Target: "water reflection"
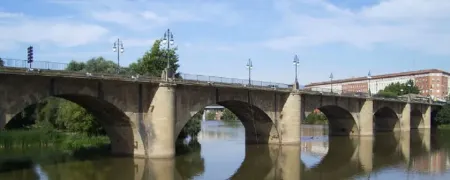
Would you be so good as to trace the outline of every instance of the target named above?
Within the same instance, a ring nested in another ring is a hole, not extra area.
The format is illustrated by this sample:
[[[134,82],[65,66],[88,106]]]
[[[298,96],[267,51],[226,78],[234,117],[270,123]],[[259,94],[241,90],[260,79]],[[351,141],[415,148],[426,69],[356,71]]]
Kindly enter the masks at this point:
[[[0,155],[0,179],[88,179],[124,179],[147,180],[214,179],[248,180],[255,179],[295,180],[324,179],[384,179],[396,177],[400,179],[416,178],[423,179],[435,178],[446,179],[450,177],[449,168],[449,155],[450,143],[445,141],[450,135],[450,131],[445,131],[434,133],[430,131],[413,131],[405,133],[391,133],[379,134],[373,137],[326,137],[326,129],[313,127],[313,129],[305,130],[300,145],[281,146],[275,145],[245,145],[245,133],[242,126],[236,127],[223,126],[219,122],[214,122],[204,127],[199,139],[202,144],[196,144],[198,151],[171,159],[102,158],[97,159],[81,160],[63,157],[45,158],[8,158],[4,155]]]

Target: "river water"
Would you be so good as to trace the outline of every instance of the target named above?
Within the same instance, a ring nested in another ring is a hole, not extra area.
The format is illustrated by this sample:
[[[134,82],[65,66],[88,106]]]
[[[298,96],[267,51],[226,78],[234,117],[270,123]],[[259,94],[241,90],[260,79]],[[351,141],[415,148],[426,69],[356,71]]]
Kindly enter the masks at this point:
[[[59,156],[57,152],[46,149],[33,149],[30,157],[30,150],[14,149],[0,154],[0,180],[12,179],[17,180],[39,179],[64,180],[108,180],[112,179],[123,180],[145,180],[150,179],[161,180],[184,179],[218,180],[233,179],[239,180],[264,179],[278,180],[319,179],[414,179],[450,179],[450,164],[449,160],[450,140],[450,131],[413,131],[409,133],[387,133],[378,135],[374,137],[328,137],[326,127],[318,126],[302,125],[302,145],[279,146],[275,145],[245,145],[245,132],[242,124],[227,124],[217,121],[208,121],[203,124],[199,139],[201,150],[171,159],[150,160],[119,157],[73,158]]]

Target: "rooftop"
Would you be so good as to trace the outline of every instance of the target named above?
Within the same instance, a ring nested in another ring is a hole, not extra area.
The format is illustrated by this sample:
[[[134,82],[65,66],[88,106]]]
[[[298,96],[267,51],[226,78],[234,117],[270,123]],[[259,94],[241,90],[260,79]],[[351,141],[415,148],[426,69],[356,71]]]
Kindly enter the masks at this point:
[[[436,69],[427,69],[425,70],[409,71],[407,72],[393,73],[381,75],[377,75],[371,76],[371,79],[378,79],[389,78],[405,76],[418,75],[432,73],[442,73],[450,76],[450,73],[447,72],[442,70]],[[304,86],[307,87],[321,85],[326,85],[331,83],[335,84],[336,83],[342,83],[358,81],[368,80],[368,77],[366,76],[362,77],[358,77],[345,79],[329,81],[325,81],[313,83],[306,85]]]

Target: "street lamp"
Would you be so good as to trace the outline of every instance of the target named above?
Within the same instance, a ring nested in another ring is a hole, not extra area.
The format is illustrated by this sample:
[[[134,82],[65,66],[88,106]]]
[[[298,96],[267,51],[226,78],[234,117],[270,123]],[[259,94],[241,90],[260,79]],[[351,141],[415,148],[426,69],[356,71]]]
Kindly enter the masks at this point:
[[[372,77],[371,76],[371,72],[369,71],[367,76],[368,80],[368,90],[370,96],[371,94],[370,85],[370,81]]]
[[[298,88],[299,84],[298,83],[298,73],[299,59],[297,55],[295,55],[294,58],[293,63],[295,67],[295,88]]]
[[[251,59],[249,58],[246,66],[247,66],[249,73],[248,71],[249,75],[249,87],[251,84],[251,70],[253,67]]]
[[[168,79],[169,75],[170,63],[169,61],[170,57],[169,59],[169,54],[170,46],[174,44],[174,40],[172,32],[171,33],[170,29],[166,29],[168,30],[164,33],[164,35],[163,39],[161,43],[164,44],[168,45],[167,46],[166,56],[167,60],[166,73],[166,80]]]
[[[123,53],[124,51],[123,43],[118,37],[117,41],[114,42],[113,48],[113,52],[116,52],[117,50],[117,73],[121,72],[120,71],[120,53]]]
[[[333,80],[333,73],[331,73],[329,77],[330,79],[330,83],[331,93],[333,93],[333,88],[332,90],[333,86],[332,82]]]

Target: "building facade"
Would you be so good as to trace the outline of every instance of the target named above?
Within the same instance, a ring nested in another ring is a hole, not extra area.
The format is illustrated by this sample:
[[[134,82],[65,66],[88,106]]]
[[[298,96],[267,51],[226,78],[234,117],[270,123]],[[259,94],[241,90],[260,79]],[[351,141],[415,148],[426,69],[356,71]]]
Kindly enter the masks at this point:
[[[369,88],[372,95],[382,90],[387,86],[392,83],[405,83],[411,79],[419,89],[421,95],[443,100],[448,96],[450,87],[449,88],[450,73],[441,70],[435,69],[428,69],[424,70],[406,72],[387,74],[381,75],[377,75],[370,77],[361,77],[337,80],[322,82],[312,83],[305,86],[306,88],[310,88],[313,90],[329,92],[341,93],[350,92],[354,92],[369,93]]]

